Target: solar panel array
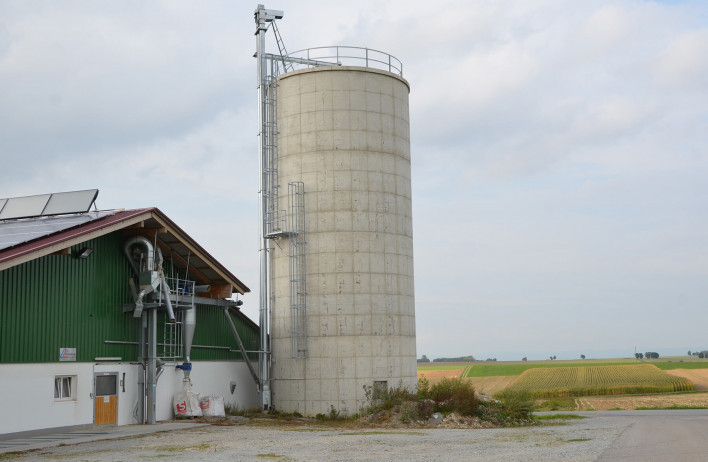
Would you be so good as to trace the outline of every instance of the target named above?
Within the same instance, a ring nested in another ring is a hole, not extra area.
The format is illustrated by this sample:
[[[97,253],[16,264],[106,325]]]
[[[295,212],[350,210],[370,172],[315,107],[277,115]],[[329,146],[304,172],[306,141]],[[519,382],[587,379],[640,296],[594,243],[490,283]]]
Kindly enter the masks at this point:
[[[105,217],[114,213],[112,210],[107,212],[90,212],[83,214],[58,216],[40,217],[36,217],[23,220],[0,221],[0,251],[7,248],[62,231]]]
[[[19,197],[14,198],[0,199],[0,220],[8,220],[24,218],[37,217],[79,213],[85,213],[89,211],[98,194],[98,189],[87,190]]]

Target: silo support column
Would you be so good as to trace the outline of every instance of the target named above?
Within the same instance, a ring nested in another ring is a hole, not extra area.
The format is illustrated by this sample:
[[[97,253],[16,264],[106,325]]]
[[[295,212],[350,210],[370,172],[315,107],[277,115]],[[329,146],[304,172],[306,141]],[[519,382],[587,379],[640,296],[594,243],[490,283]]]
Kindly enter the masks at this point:
[[[148,335],[148,346],[147,375],[147,424],[156,424],[156,388],[157,382],[156,378],[157,366],[157,310],[153,309],[149,312]]]
[[[261,384],[257,374],[251,362],[247,355],[246,351],[231,317],[229,314],[228,307],[225,307],[223,310],[228,323],[241,352],[242,356],[243,357],[252,376],[256,384],[260,388]]]

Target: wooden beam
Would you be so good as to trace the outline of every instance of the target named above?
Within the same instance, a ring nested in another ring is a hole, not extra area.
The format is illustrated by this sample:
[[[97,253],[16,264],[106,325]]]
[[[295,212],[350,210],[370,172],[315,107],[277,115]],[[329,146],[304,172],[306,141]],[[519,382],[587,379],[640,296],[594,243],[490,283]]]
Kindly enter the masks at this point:
[[[187,261],[183,257],[176,253],[172,251],[169,246],[158,239],[157,243],[159,247],[163,250],[163,257],[166,258],[170,256],[181,263],[186,269],[187,266]],[[193,266],[189,267],[189,272],[193,274],[198,277],[200,281],[206,284],[211,284],[210,280],[199,271],[198,271]]]
[[[218,298],[223,299],[232,297],[233,292],[233,288],[231,284],[227,284],[225,285],[212,285],[210,291],[201,295],[210,298]]]
[[[154,239],[156,231],[159,234],[166,234],[168,230],[164,227],[149,228],[141,227],[138,228],[127,228],[122,231],[123,236],[127,237],[138,236],[143,236],[150,239]]]

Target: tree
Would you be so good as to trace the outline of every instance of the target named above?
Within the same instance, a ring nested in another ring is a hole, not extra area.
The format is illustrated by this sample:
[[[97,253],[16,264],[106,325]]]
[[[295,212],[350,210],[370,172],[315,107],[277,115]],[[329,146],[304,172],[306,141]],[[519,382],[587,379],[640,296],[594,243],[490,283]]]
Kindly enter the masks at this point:
[[[583,359],[583,360],[587,357],[583,354],[580,355],[581,359]]]
[[[687,355],[690,356],[692,355],[691,350],[688,350],[688,351]]]
[[[523,361],[527,361],[527,357],[523,357],[522,360]]]
[[[637,359],[641,359],[645,356],[641,353],[635,353],[635,358]]]
[[[423,356],[416,362],[424,363],[428,363],[430,362],[429,358],[425,355],[421,355]]]

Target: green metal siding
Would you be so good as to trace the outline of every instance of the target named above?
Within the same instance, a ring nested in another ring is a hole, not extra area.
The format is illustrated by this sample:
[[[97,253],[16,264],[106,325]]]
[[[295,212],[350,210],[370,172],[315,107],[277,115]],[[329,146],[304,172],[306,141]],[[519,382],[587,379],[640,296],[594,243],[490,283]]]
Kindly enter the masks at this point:
[[[74,252],[85,245],[95,250],[88,259],[77,259],[70,255],[56,255],[43,257],[0,272],[0,363],[33,363],[58,361],[60,348],[76,348],[77,361],[91,362],[97,357],[120,357],[124,360],[137,360],[137,345],[105,344],[105,340],[136,342],[138,338],[138,319],[132,317],[132,313],[122,313],[123,304],[132,300],[128,286],[131,270],[123,253],[124,237],[119,231],[74,246]],[[199,307],[194,344],[237,347],[229,329],[221,309],[209,306]],[[258,331],[234,316],[234,320],[247,350],[258,350]],[[223,350],[193,349],[192,360],[213,360],[240,359],[240,355]],[[158,326],[158,336],[162,336],[162,329]]]

